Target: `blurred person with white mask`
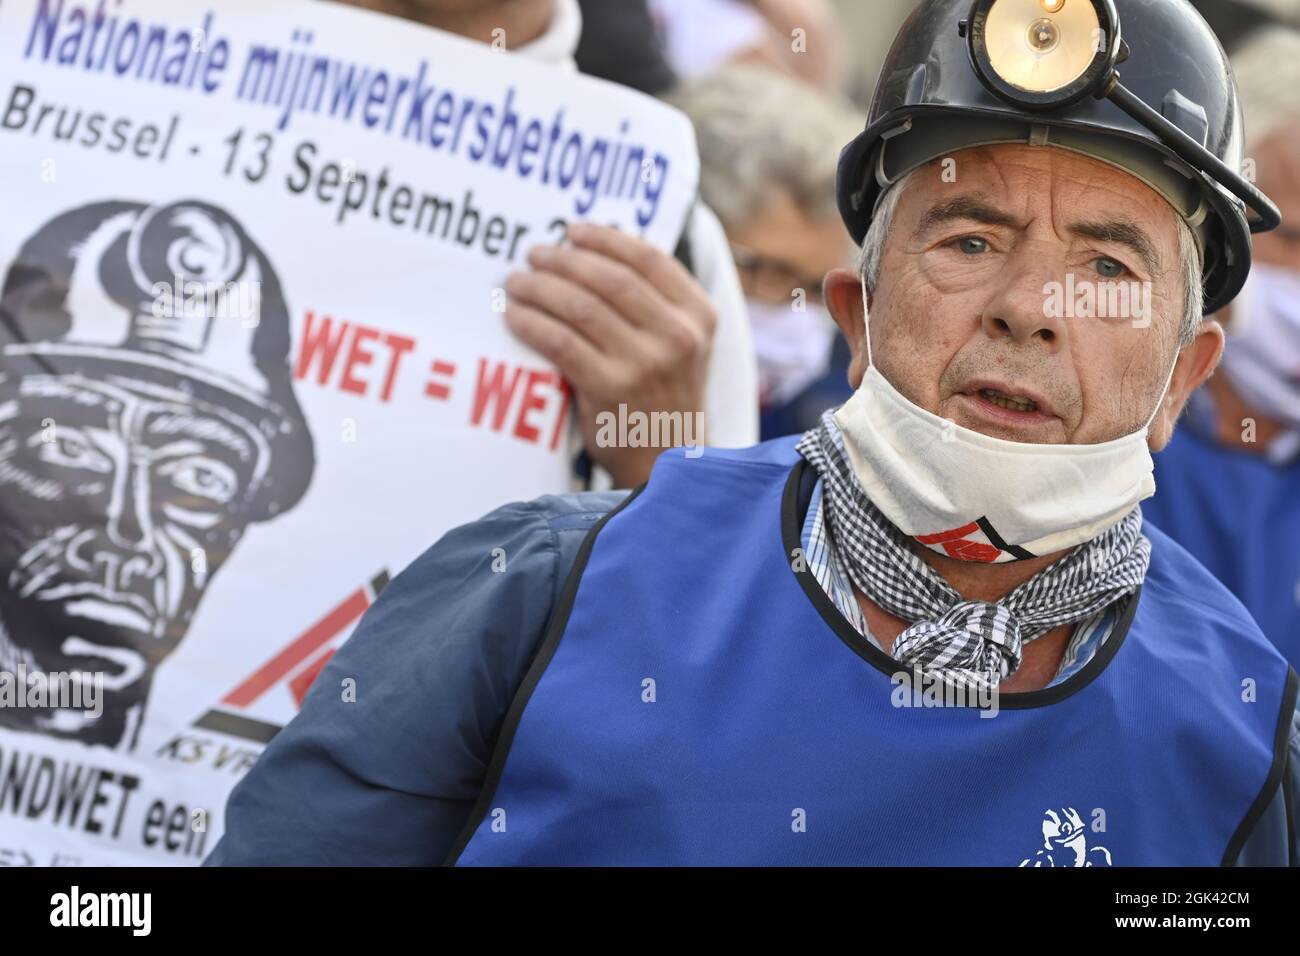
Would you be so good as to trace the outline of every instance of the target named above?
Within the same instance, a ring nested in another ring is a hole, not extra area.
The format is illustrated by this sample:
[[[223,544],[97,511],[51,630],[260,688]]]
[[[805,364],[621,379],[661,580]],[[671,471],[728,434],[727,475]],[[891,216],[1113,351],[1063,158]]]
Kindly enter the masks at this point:
[[[1252,270],[1240,297],[1218,315],[1228,334],[1221,370],[1190,398],[1184,425],[1156,460],[1157,495],[1143,506],[1146,517],[1189,550],[1240,598],[1292,666],[1300,667],[1300,97],[1300,33],[1279,27],[1263,30],[1244,44],[1232,60],[1247,120],[1247,161],[1255,166],[1259,186],[1277,202],[1284,220],[1278,230],[1256,237]]]
[[[759,370],[759,399],[765,411],[785,406],[828,370],[836,327],[822,301],[821,276],[852,261],[854,248],[837,211],[835,196],[836,157],[840,146],[854,135],[861,123],[848,106],[802,82],[763,66],[732,64],[685,84],[670,98],[694,123],[701,156],[701,196],[723,223],[744,289]]]

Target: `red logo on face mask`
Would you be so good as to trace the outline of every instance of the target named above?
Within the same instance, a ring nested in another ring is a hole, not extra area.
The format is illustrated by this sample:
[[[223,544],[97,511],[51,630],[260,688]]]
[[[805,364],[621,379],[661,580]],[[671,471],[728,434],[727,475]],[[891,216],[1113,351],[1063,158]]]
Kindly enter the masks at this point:
[[[947,555],[959,560],[987,563],[995,563],[1002,554],[1001,549],[985,542],[967,540],[965,536],[979,534],[983,530],[978,522],[972,522],[964,526],[935,534],[916,536],[917,541],[927,546],[940,545]]]

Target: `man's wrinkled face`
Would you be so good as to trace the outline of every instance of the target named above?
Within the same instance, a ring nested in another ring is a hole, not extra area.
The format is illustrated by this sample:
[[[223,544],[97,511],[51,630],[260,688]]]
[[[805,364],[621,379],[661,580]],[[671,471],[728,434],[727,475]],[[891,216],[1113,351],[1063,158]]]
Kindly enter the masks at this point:
[[[872,352],[882,374],[913,403],[963,426],[999,438],[1023,442],[1081,444],[1104,442],[1139,430],[1155,409],[1175,355],[1185,305],[1176,215],[1166,201],[1138,179],[1098,161],[1062,149],[1012,145],[968,149],[916,171],[903,191],[885,247],[879,281],[869,306]],[[866,368],[865,348],[855,347],[854,382]],[[1079,290],[1087,283],[1095,287],[1091,315]],[[1181,407],[1183,379],[1179,375],[1170,395]],[[1120,315],[1108,314],[1118,302]]]
[[[9,381],[0,390],[0,500],[5,501],[0,565],[12,569],[0,585],[0,646],[5,670],[23,662],[31,671],[103,673],[108,706],[115,696],[132,699],[142,694],[152,671],[184,636],[204,589],[243,531],[242,502],[267,454],[262,438],[242,417],[198,402],[183,393],[144,382],[94,381],[79,375],[37,375]]]

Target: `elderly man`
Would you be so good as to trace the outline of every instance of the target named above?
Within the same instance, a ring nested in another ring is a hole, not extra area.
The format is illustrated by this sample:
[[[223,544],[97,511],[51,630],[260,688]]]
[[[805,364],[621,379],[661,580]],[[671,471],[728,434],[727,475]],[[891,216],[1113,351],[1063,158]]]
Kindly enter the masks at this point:
[[[1300,667],[1300,439],[1300,106],[1295,93],[1300,80],[1300,32],[1279,28],[1262,31],[1233,56],[1233,66],[1248,119],[1249,149],[1260,183],[1280,205],[1287,223],[1256,242],[1254,267],[1242,294],[1222,315],[1228,335],[1222,370],[1191,398],[1185,423],[1156,463],[1158,493],[1144,510],[1146,518],[1185,547],[1244,603],[1264,631],[1294,667]]]
[[[1152,493],[1150,452],[1167,442],[1183,402],[1218,361],[1223,333],[1199,308],[1232,298],[1248,267],[1247,205],[1273,225],[1273,205],[1236,174],[1235,98],[1217,41],[1185,2],[1122,3],[1124,83],[1112,71],[1122,49],[1110,3],[1065,0],[1066,15],[1016,19],[1026,4],[929,0],[895,42],[866,130],[843,151],[837,188],[849,233],[864,240],[860,270],[829,273],[825,299],[853,348],[855,395],[808,434],[739,451],[665,452],[646,485],[620,502],[610,495],[549,498],[504,508],[443,538],[396,580],[314,687],[302,711],[233,794],[216,862],[547,864],[1198,865],[1294,863],[1293,807],[1300,764],[1295,675],[1234,598],[1178,546],[1143,525],[1138,502]],[[1109,306],[1117,283],[1137,286],[1124,317]],[[1205,135],[1177,139],[1165,114]],[[355,680],[356,702],[340,702],[340,684]]]

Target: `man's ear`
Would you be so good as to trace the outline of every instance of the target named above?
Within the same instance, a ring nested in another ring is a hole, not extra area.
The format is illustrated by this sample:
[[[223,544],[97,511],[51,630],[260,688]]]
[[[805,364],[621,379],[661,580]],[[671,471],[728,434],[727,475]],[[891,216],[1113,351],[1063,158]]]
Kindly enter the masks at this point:
[[[1211,375],[1219,363],[1224,347],[1224,334],[1222,326],[1215,319],[1205,318],[1194,340],[1180,351],[1166,397],[1148,432],[1148,446],[1154,452],[1161,451],[1170,440],[1176,423],[1191,393]]]
[[[829,311],[844,337],[850,349],[851,360],[848,372],[849,384],[855,389],[859,386],[866,370],[867,359],[866,340],[866,325],[862,298],[861,281],[857,273],[847,268],[837,268],[827,273],[823,283],[823,297]]]

